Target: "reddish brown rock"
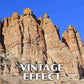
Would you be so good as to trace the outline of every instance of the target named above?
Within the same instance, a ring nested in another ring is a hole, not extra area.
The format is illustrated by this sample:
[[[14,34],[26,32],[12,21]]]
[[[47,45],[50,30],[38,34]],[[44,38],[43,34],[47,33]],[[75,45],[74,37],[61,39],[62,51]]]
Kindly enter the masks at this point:
[[[29,8],[25,8],[27,9],[24,9],[24,15],[33,15],[33,11]]]
[[[2,60],[0,56],[0,75],[2,75],[2,71],[1,60]]]
[[[11,21],[11,17],[8,17],[8,25],[10,25]]]
[[[44,39],[42,27],[38,25],[38,32],[40,37],[39,41],[40,45],[40,47],[44,52],[45,50],[45,39]]]
[[[5,51],[1,42],[0,43],[0,52],[4,52]]]
[[[71,51],[78,51],[78,45],[77,45],[76,35],[74,31],[74,27],[70,25],[68,26],[68,35],[69,35],[69,47]],[[73,47],[73,46],[75,46]],[[74,49],[73,48],[74,48]]]
[[[77,30],[74,26],[73,29],[74,27],[74,32],[77,33]]]
[[[37,19],[40,20],[42,22],[43,21],[41,16]]]
[[[6,27],[10,24],[11,20],[11,17],[7,17],[9,18],[5,18],[4,21],[4,27]]]
[[[62,34],[62,39],[64,43],[68,46],[69,44],[69,38],[68,31],[64,31],[63,36]]]
[[[82,58],[83,64],[83,70],[84,68],[84,46],[80,48],[82,49],[81,50],[80,49]]]
[[[1,36],[1,32],[2,34],[1,29],[1,18],[0,21],[0,38]]]
[[[45,51],[45,47],[43,33],[42,28],[38,23],[36,19],[32,16],[29,16],[28,17],[28,12],[31,15],[32,15],[31,12],[31,11],[29,8],[24,10],[24,14],[27,14],[25,17],[21,16],[19,17],[21,18],[18,18],[18,14],[17,12],[12,15],[12,21],[10,25],[9,24],[7,28],[4,27],[3,29],[4,33],[3,32],[4,37],[4,41],[7,53],[6,51],[6,53],[10,55],[8,56],[12,59],[15,58],[19,58],[17,59],[21,58],[22,61],[31,59],[39,62],[41,62],[39,63],[43,62],[43,59],[47,57],[44,57],[45,54],[43,54]],[[40,59],[42,60],[39,60]]]
[[[15,75],[19,75],[19,70],[16,68],[15,67],[14,74]]]
[[[68,28],[68,33],[66,30],[64,33],[62,37],[63,37],[63,42],[69,47],[72,52],[79,52],[80,48],[79,50],[79,43],[77,37],[78,39],[77,35],[77,31],[76,28],[71,25],[69,25]],[[79,36],[79,38],[80,38],[80,37]],[[78,53],[77,54],[78,56]]]
[[[79,68],[78,71],[76,70],[78,72],[81,71],[80,74],[78,74],[77,76],[80,76],[80,74],[83,74],[81,73],[82,72],[81,70],[82,70],[82,67],[81,67],[83,63],[82,58],[81,58],[81,52],[80,49],[82,46],[83,44],[79,34],[77,32],[76,28],[70,25],[69,25],[69,27],[68,27],[68,32],[64,32],[64,34],[63,34],[63,41],[69,47],[72,53],[76,54],[74,56],[76,56],[75,58],[77,58],[76,63],[77,63],[77,65],[75,64],[77,66],[76,69],[78,66],[80,66]]]
[[[57,25],[55,26],[57,33],[58,36],[56,37],[59,37],[59,41],[60,39],[59,27]]]
[[[14,12],[16,13],[13,13],[12,17],[12,21],[16,19],[18,20],[19,18],[19,12]]]
[[[23,49],[23,57],[24,59],[28,58],[28,55],[30,59],[33,59],[39,62],[40,60],[39,61],[40,57],[44,57],[40,54],[42,54],[43,50],[41,50],[41,48],[39,47],[43,45],[40,40],[42,40],[40,39],[44,37],[42,35],[40,31],[41,30],[38,31],[39,28],[40,29],[38,26],[38,25],[37,21],[33,18],[33,16],[28,17],[30,16],[27,16],[23,17],[24,30],[23,37],[24,35],[23,44],[24,44]],[[35,58],[36,56],[36,60]]]
[[[82,42],[80,34],[77,32],[76,35],[78,42],[78,44],[80,48],[83,47],[83,42]]]
[[[64,64],[64,76],[73,77],[81,77],[82,71],[82,61],[81,59],[83,56],[81,58],[80,53],[80,48],[82,44],[81,41],[79,34],[77,32],[76,28],[70,25],[69,24],[68,31],[65,31],[63,35],[63,43],[60,39],[60,35],[58,26],[55,26],[49,17],[48,14],[45,14],[43,20],[41,17],[37,19],[33,14],[33,11],[31,9],[27,8],[28,9],[24,9],[24,14],[23,16],[19,16],[18,12],[14,13],[11,18],[8,18],[4,19],[4,23],[3,32],[2,31],[4,38],[4,43],[6,50],[6,57],[10,60],[16,60],[17,58],[17,62],[19,62],[24,63],[22,62],[29,63],[34,63],[32,64],[40,63],[44,63],[44,62],[49,64],[50,66],[53,62],[54,63],[60,64],[58,63]],[[18,67],[16,67],[16,63],[10,62],[11,63],[10,72],[14,74],[18,74],[19,72]],[[0,49],[3,49],[2,45],[0,43]],[[78,47],[79,45],[80,47]]]
[[[43,20],[41,16],[38,18],[38,22],[40,26],[41,25],[42,27],[43,21]]]
[[[76,58],[75,57],[73,58],[74,55],[71,53],[70,54],[70,50],[65,46],[66,45],[62,43],[59,39],[59,35],[57,29],[58,31],[58,29],[57,25],[55,29],[55,27],[51,20],[48,18],[44,18],[43,21],[43,26],[42,27],[44,31],[44,35],[46,43],[47,55],[48,59],[47,63],[48,61],[48,64],[56,63],[60,63],[64,64],[64,70],[67,75],[68,73],[68,76],[72,74],[74,74],[74,76],[79,77],[78,74],[79,74],[78,69],[79,68],[75,67],[76,62]],[[66,38],[67,40],[69,36],[68,36],[67,32],[65,32],[66,34]],[[71,30],[74,28],[70,27],[68,28]],[[69,67],[65,65],[71,65],[72,67],[69,66]],[[73,34],[73,33],[74,32],[70,33]],[[76,70],[76,75],[75,73]],[[65,58],[66,56],[66,60]],[[74,63],[73,61],[74,59]],[[75,72],[74,70],[75,68]]]
[[[4,27],[7,27],[8,25],[7,18],[5,18],[4,21]]]
[[[0,19],[0,52],[4,52],[4,50],[2,42],[3,42],[2,39],[2,24]]]
[[[46,12],[44,15],[44,19],[47,18],[49,18],[48,14]]]
[[[3,71],[3,75],[5,75],[9,74],[9,71],[7,66],[6,63]]]

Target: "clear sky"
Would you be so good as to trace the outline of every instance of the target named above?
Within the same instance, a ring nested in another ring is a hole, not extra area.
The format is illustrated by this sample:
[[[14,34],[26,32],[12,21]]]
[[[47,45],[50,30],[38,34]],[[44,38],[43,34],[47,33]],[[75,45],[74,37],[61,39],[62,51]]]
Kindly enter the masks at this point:
[[[23,15],[23,10],[26,8],[30,8],[34,11],[33,12],[37,17],[38,18],[40,16],[42,16],[43,19],[44,14],[47,13],[48,13],[48,14],[53,22],[54,24],[59,26],[61,37],[63,33],[63,32],[68,29],[68,25],[70,25],[70,24],[76,27],[78,31],[81,35],[81,37],[84,43],[84,0],[1,0],[0,3],[0,15],[2,22],[5,17],[9,17],[12,16],[12,13],[15,12],[19,11],[19,14],[22,15]]]

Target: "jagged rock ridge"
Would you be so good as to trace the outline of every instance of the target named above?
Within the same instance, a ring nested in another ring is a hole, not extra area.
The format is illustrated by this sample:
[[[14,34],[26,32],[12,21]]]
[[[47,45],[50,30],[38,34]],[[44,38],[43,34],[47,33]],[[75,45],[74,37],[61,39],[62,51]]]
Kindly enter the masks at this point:
[[[49,17],[47,13],[45,13],[44,17],[42,20],[41,16],[37,19],[35,15],[33,15],[33,11],[31,9],[27,8],[23,10],[25,11],[24,12],[23,16],[19,16],[19,13],[17,12],[13,13],[12,17],[5,18],[4,20],[3,27],[1,21],[0,22],[0,51],[1,59],[2,59],[0,63],[1,68],[0,69],[1,74],[19,74],[20,70],[19,67],[15,66],[17,65],[24,62],[27,63],[34,63],[32,64],[41,63],[46,63],[50,65],[50,64],[55,63],[60,63],[64,64],[64,76],[68,76],[73,78],[75,77],[79,77],[77,78],[83,77],[84,59],[84,51],[83,53],[84,48],[83,43],[81,39],[80,35],[77,31],[76,28],[71,25],[68,26],[68,31],[65,31],[62,37],[63,39],[63,41],[60,40],[60,35],[58,26],[55,26]]]

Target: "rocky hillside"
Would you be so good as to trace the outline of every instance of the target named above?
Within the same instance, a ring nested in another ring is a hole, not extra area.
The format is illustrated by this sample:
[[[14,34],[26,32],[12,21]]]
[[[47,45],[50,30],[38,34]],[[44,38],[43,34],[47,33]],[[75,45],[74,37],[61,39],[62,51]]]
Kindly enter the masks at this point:
[[[20,73],[20,69],[19,64],[22,63],[30,63],[34,64],[39,63],[46,63],[50,65],[53,63],[55,63],[60,64],[60,63],[64,64],[64,71],[63,75],[65,78],[67,77],[79,79],[79,78],[83,78],[84,72],[83,74],[84,68],[84,47],[81,37],[76,28],[71,25],[68,26],[68,30],[63,32],[62,38],[62,42],[60,39],[60,34],[58,26],[53,24],[53,23],[46,12],[44,15],[44,17],[42,20],[41,16],[37,19],[33,12],[30,8],[26,8],[25,10],[24,8],[24,14],[19,16],[19,13],[17,12],[13,13],[12,17],[5,18],[2,24],[0,20],[0,74],[3,75],[11,74],[15,75],[19,75]],[[66,84],[68,84],[67,82]]]

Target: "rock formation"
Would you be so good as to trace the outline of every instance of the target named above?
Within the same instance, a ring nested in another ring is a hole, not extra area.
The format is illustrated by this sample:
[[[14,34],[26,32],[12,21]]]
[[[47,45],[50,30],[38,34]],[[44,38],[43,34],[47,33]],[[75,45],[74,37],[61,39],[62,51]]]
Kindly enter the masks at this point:
[[[46,63],[50,65],[53,63],[57,63],[57,64],[61,63],[64,64],[64,71],[63,76],[67,76],[73,78],[78,78],[83,77],[84,61],[84,49],[83,42],[82,42],[80,34],[77,32],[76,28],[71,25],[68,26],[68,31],[65,31],[62,37],[62,42],[60,39],[60,35],[58,26],[55,26],[49,17],[47,13],[45,13],[44,17],[42,20],[41,16],[37,19],[35,15],[33,15],[33,11],[29,8],[25,8],[27,9],[24,9],[24,13],[23,16],[19,16],[19,12],[17,12],[13,13],[12,17],[5,18],[4,20],[3,27],[1,21],[0,22],[0,55],[3,59],[3,63],[0,59],[0,74],[11,74],[19,75],[20,71],[19,66],[17,68],[17,63],[24,63],[22,62],[29,63]],[[7,60],[10,60],[6,62],[8,63],[5,63],[6,59]],[[11,66],[10,64],[11,62]],[[2,63],[2,67],[1,65]],[[2,69],[2,73],[1,72]],[[2,30],[3,29],[3,32]],[[8,67],[9,66],[11,67]]]

